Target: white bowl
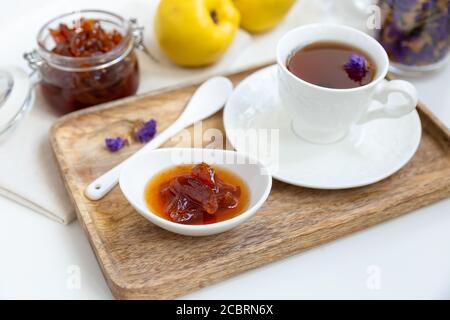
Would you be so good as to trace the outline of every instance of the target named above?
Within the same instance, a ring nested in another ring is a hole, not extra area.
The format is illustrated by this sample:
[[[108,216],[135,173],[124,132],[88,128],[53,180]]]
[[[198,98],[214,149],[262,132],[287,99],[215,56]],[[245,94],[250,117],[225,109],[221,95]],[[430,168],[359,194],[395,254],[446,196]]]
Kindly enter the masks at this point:
[[[267,168],[257,161],[243,154],[232,151],[209,149],[169,148],[165,149],[159,149],[147,152],[130,159],[122,170],[119,182],[123,194],[133,207],[142,215],[150,221],[162,228],[175,233],[191,236],[205,236],[220,233],[231,229],[242,223],[252,216],[262,205],[266,200],[270,192],[272,184],[272,178]],[[247,183],[250,193],[249,205],[247,210],[234,218],[220,222],[206,225],[188,225],[176,223],[162,218],[151,211],[146,205],[144,193],[147,184],[153,176],[163,170],[179,164],[190,164],[204,162],[213,165],[217,165],[234,173]]]

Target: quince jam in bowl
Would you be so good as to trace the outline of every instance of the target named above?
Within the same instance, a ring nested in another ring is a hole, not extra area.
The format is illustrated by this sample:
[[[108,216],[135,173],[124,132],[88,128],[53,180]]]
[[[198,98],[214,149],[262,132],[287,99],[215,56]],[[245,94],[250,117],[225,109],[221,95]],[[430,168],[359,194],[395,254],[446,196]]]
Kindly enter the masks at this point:
[[[59,16],[50,21],[42,27],[37,37],[38,48],[31,56],[35,57],[31,62],[28,55],[28,62],[39,72],[41,90],[48,103],[61,113],[66,113],[98,104],[129,96],[136,93],[139,83],[139,68],[137,58],[134,51],[136,40],[136,28],[133,21],[127,20],[115,14],[99,10],[83,10]]]

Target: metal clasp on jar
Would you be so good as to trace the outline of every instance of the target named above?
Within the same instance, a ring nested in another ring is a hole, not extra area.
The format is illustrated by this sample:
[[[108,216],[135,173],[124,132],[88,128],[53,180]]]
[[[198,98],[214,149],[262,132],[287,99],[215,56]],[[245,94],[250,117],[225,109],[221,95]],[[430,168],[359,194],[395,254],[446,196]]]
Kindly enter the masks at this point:
[[[41,65],[43,64],[43,60],[42,58],[36,49],[33,50],[28,52],[24,52],[23,57],[27,62],[29,66],[32,70],[38,70]]]
[[[140,50],[143,52],[154,61],[154,62],[159,63],[159,62],[144,44],[144,27],[139,25],[136,18],[130,18],[129,20],[132,33],[134,40],[134,46],[135,48]]]
[[[40,67],[44,62],[41,56],[35,48],[34,50],[27,52],[23,53],[23,58],[27,61],[28,65],[31,69],[32,70],[30,74],[29,73],[29,77],[32,81],[35,84],[40,81],[40,73],[38,72]]]

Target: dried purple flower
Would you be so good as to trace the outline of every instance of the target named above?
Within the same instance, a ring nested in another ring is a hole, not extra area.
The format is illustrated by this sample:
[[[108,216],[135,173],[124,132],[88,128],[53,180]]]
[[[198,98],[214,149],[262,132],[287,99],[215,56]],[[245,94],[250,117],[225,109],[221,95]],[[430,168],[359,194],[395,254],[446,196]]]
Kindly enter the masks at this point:
[[[116,152],[121,149],[126,145],[127,141],[127,140],[121,137],[118,137],[114,138],[106,138],[105,140],[105,144],[108,149],[112,152]]]
[[[153,139],[156,134],[156,129],[157,123],[155,119],[151,119],[150,121],[144,123],[139,129],[135,131],[135,135],[134,136],[136,140],[142,143],[146,143],[152,139]]]
[[[363,56],[356,54],[352,54],[347,62],[344,66],[344,68],[350,78],[356,82],[361,82],[366,75],[368,70],[368,64],[366,60]]]

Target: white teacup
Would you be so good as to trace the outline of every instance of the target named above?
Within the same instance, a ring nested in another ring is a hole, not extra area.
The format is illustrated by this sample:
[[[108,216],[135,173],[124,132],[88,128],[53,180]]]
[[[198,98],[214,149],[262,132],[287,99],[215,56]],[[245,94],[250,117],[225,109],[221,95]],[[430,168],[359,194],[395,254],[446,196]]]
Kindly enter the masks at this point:
[[[387,53],[377,41],[365,33],[349,27],[332,25],[317,24],[296,28],[284,35],[278,44],[277,51],[279,93],[282,105],[287,108],[292,117],[292,127],[296,134],[312,143],[333,143],[345,137],[353,125],[362,124],[379,118],[397,118],[407,115],[415,109],[418,101],[417,92],[413,85],[408,82],[400,80],[385,81],[389,65]],[[320,41],[330,41],[348,44],[361,50],[370,55],[376,65],[377,72],[373,81],[365,86],[349,89],[332,89],[318,86],[307,82],[292,74],[287,68],[287,61],[292,54],[303,47]],[[405,99],[393,102],[388,99],[392,93],[400,93]]]

